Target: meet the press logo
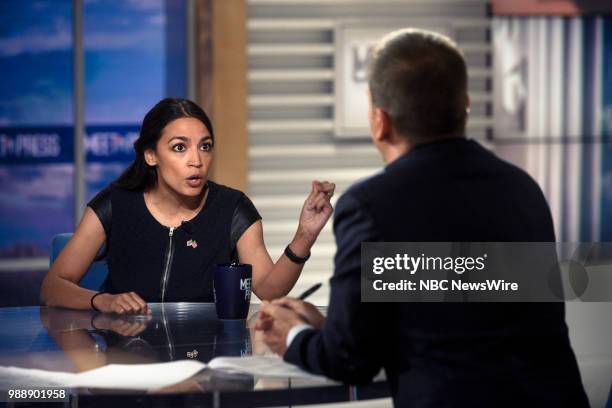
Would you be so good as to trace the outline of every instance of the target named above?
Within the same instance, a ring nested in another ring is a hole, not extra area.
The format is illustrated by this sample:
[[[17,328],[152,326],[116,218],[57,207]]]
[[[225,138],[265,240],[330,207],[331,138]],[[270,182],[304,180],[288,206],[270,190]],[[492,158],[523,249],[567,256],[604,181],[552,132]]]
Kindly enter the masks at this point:
[[[244,297],[246,301],[250,301],[251,291],[251,284],[252,278],[242,278],[244,279],[240,279],[240,290],[245,292],[244,293]]]

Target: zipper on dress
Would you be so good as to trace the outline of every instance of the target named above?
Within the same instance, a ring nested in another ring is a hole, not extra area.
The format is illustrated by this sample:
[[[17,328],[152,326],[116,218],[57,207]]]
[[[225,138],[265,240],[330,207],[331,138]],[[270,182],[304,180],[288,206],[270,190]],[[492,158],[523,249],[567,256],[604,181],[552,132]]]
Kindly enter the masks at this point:
[[[168,326],[168,319],[165,312],[165,304],[162,303],[161,306],[162,317],[162,321],[166,338],[168,345],[168,350],[170,361],[174,361],[175,357],[174,359],[175,354],[173,341],[172,336],[170,330]]]
[[[164,271],[163,272],[161,286],[161,302],[165,302],[165,296],[167,285],[168,280],[171,267],[174,249],[174,241],[173,239],[175,227],[171,227],[169,230],[169,241],[165,261]]]

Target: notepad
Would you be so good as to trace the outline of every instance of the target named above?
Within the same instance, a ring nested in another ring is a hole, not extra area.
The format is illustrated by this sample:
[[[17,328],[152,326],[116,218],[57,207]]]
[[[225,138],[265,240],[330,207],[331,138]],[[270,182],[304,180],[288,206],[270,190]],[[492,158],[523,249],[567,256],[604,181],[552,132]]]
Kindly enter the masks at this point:
[[[27,387],[50,387],[75,388],[79,387],[94,388],[105,388],[135,390],[157,389],[180,382],[191,377],[207,366],[202,362],[190,360],[182,360],[165,363],[141,364],[112,364],[79,373],[72,373],[21,368],[15,367],[0,367],[0,384],[4,385],[12,382],[14,386]]]
[[[249,374],[260,377],[283,378],[297,378],[326,380],[325,378],[310,374],[293,365],[287,363],[277,356],[251,356],[247,357],[219,357],[210,361],[208,365],[196,360],[185,360],[163,363],[141,364],[111,364],[98,368],[78,373],[61,372],[0,366],[0,388],[7,389],[17,386],[24,387],[100,388],[134,390],[151,390],[166,387],[183,381],[193,376],[207,367],[214,369],[224,370]]]
[[[250,356],[246,357],[217,357],[209,362],[209,366],[214,369],[221,369],[233,372],[245,373],[260,377],[283,378],[301,378],[326,380],[325,377],[315,375],[307,372],[294,365],[287,363],[277,356]]]

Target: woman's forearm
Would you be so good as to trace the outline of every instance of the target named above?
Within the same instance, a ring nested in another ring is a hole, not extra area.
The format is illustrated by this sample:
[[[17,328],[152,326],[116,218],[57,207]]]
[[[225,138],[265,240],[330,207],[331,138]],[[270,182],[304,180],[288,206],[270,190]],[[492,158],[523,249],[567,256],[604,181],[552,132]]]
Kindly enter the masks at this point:
[[[305,264],[299,264],[292,261],[283,253],[265,276],[258,282],[254,282],[253,290],[258,297],[263,300],[270,300],[286,296],[294,286],[298,279]],[[289,245],[292,251],[298,256],[304,258],[308,256],[316,238],[298,231]]]
[[[91,309],[90,298],[97,292],[83,288],[69,280],[56,275],[47,275],[42,284],[40,300],[42,304],[49,306],[86,310]]]
[[[49,331],[49,333],[56,343],[62,348],[64,352],[75,365],[79,372],[85,371],[101,367],[107,364],[107,359],[106,354],[97,348],[95,342],[89,334],[84,330],[76,330],[74,331]]]
[[[294,286],[299,277],[304,265],[299,263],[300,260],[292,256],[293,261],[283,253],[274,264],[264,244],[262,221],[256,221],[244,232],[237,243],[237,247],[241,262],[253,264],[253,273],[252,290],[261,300],[269,300],[286,296]],[[308,258],[311,249],[315,241],[332,214],[333,209],[330,201],[336,186],[332,183],[313,180],[312,189],[305,201],[300,213],[297,232],[288,247],[297,258]]]

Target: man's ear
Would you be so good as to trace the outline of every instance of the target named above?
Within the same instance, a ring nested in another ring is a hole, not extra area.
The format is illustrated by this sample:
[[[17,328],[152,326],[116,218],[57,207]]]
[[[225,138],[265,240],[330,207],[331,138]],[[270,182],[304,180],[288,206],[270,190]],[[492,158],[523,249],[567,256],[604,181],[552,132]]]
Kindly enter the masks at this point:
[[[373,137],[377,142],[388,141],[391,135],[392,126],[391,125],[391,118],[387,112],[377,107],[374,107],[373,118],[374,123],[373,130]]]
[[[157,164],[157,160],[155,152],[153,149],[148,149],[144,151],[144,156],[146,163],[150,166],[156,166]]]

